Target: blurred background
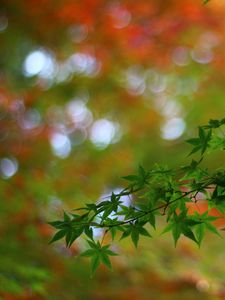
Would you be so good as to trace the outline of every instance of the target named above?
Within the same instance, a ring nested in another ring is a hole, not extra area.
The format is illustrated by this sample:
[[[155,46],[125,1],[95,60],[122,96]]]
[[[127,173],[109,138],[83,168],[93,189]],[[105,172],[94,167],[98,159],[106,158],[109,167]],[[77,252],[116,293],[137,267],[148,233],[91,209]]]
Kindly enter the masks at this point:
[[[88,259],[78,258],[78,254],[87,246],[82,238],[68,250],[61,241],[49,246],[49,240],[54,232],[47,222],[62,216],[64,210],[69,211],[85,203],[93,203],[112,191],[117,191],[125,187],[121,177],[135,172],[140,163],[148,170],[156,163],[164,163],[171,167],[182,165],[190,160],[186,157],[191,148],[183,142],[196,134],[197,126],[208,122],[209,118],[218,119],[224,117],[225,105],[225,2],[221,0],[211,0],[205,7],[200,0],[156,0],[122,1],[84,0],[0,0],[0,220],[0,299],[95,300],[115,299],[122,300],[188,299],[225,300],[225,240],[208,234],[200,249],[185,238],[181,238],[176,249],[170,235],[160,236],[160,224],[152,240],[142,238],[138,250],[134,249],[129,240],[114,243],[114,249],[122,255],[113,259],[113,273],[101,267],[94,278],[90,280]],[[210,155],[205,167],[212,169],[224,163],[224,156]],[[102,233],[95,231],[96,238]]]

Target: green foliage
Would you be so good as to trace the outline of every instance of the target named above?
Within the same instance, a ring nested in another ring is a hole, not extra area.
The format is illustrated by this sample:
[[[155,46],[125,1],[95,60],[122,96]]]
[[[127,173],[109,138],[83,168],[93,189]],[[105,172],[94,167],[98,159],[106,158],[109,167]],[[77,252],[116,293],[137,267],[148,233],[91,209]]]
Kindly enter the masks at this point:
[[[201,127],[199,127],[199,136],[200,137],[187,140],[187,142],[193,145],[194,147],[192,151],[191,150],[190,155],[198,151],[201,151],[202,156],[208,147],[208,144],[211,139],[211,135],[212,133],[211,128],[206,134],[206,131]]]
[[[120,240],[129,237],[137,248],[140,236],[152,237],[145,227],[149,224],[155,229],[156,218],[165,217],[167,224],[162,233],[171,232],[174,240],[175,246],[182,235],[188,238],[196,243],[200,246],[207,230],[219,235],[219,233],[213,223],[218,217],[210,216],[210,208],[216,208],[224,217],[225,213],[225,170],[224,166],[212,173],[200,166],[202,162],[209,153],[216,150],[224,150],[225,137],[221,127],[225,124],[225,119],[220,120],[210,120],[208,124],[204,126],[200,126],[198,132],[198,137],[187,140],[193,147],[189,155],[196,153],[200,153],[200,158],[197,160],[192,159],[189,165],[183,166],[176,170],[169,169],[165,166],[156,165],[152,170],[147,171],[140,165],[137,173],[123,177],[128,182],[127,186],[118,194],[112,193],[108,200],[97,203],[86,204],[86,206],[75,210],[84,212],[79,214],[68,214],[64,212],[64,216],[63,220],[59,220],[48,223],[58,230],[51,240],[51,243],[63,238],[65,238],[66,246],[70,247],[75,240],[82,235],[87,236],[89,248],[80,255],[91,258],[91,274],[93,275],[98,267],[102,263],[111,269],[111,263],[109,257],[116,254],[109,249],[110,245],[103,245],[106,234],[111,233],[112,241],[119,235]],[[188,204],[196,204],[203,193],[205,201],[206,199],[209,207],[205,212],[201,213],[197,211],[193,214],[189,214]],[[101,228],[105,230],[101,243],[93,238],[93,228]],[[122,200],[122,196],[132,196],[132,205],[125,205]]]
[[[93,241],[88,241],[88,242],[90,249],[87,250],[81,254],[81,256],[90,257],[91,257],[91,275],[93,275],[100,264],[101,263],[102,263],[107,267],[110,269],[112,268],[109,256],[114,256],[118,255],[109,249],[110,245],[108,245],[102,246],[97,240],[97,244]]]

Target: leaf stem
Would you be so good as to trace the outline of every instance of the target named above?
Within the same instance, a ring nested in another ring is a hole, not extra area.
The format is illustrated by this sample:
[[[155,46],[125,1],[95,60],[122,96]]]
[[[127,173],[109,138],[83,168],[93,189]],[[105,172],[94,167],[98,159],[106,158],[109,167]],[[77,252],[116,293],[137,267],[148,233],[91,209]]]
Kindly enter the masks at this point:
[[[149,210],[143,211],[142,210],[143,213],[137,216],[127,220],[112,224],[110,224],[102,223],[102,224],[95,222],[80,223],[77,225],[82,226],[92,226],[100,228],[108,228],[108,229],[113,227],[122,226],[127,224],[130,223],[130,224],[137,220],[142,218],[147,215],[152,213],[158,210],[164,209],[165,211],[168,207],[168,206],[175,202],[176,202],[185,197],[195,192],[195,196],[201,189],[209,187],[213,182],[211,181],[208,182],[204,184],[203,182],[202,186],[186,192],[183,192],[183,194],[177,198],[170,201],[164,204],[158,206]]]

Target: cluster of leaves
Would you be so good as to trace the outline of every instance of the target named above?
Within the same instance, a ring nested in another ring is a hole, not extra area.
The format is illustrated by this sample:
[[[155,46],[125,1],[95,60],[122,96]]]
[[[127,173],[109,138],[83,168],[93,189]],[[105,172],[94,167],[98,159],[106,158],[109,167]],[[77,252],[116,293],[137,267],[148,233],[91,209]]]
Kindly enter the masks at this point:
[[[90,249],[87,250],[81,255],[91,257],[91,268],[93,275],[100,263],[102,263],[111,268],[109,257],[116,254],[109,249],[110,245],[104,245],[104,238],[106,234],[110,233],[113,241],[116,236],[120,235],[120,239],[130,237],[135,247],[137,247],[140,236],[152,237],[146,228],[148,226],[156,228],[156,218],[162,217],[166,218],[166,226],[162,233],[171,232],[176,246],[179,237],[183,235],[192,240],[200,246],[207,229],[218,235],[220,235],[213,223],[218,217],[210,215],[210,209],[215,208],[220,212],[222,216],[225,216],[225,170],[224,166],[216,170],[211,174],[208,170],[201,167],[201,163],[207,154],[215,150],[225,150],[225,139],[222,128],[225,123],[225,118],[221,120],[210,120],[206,126],[199,126],[198,137],[186,141],[194,147],[189,155],[199,152],[200,156],[198,160],[192,159],[189,165],[183,166],[176,170],[170,169],[164,166],[157,165],[152,170],[147,171],[140,165],[137,174],[123,177],[128,183],[127,187],[117,194],[112,192],[108,199],[98,203],[90,203],[81,208],[76,209],[76,214],[72,213],[68,214],[64,212],[64,219],[48,223],[58,230],[50,242],[54,242],[65,237],[66,244],[69,248],[75,240],[82,235],[86,235]],[[187,203],[196,203],[203,193],[204,197],[208,204],[208,210],[203,213],[197,211],[193,214],[189,213]],[[93,233],[93,228],[101,228],[105,230],[101,243],[95,240]],[[125,205],[122,200],[123,196],[132,196],[131,205]]]

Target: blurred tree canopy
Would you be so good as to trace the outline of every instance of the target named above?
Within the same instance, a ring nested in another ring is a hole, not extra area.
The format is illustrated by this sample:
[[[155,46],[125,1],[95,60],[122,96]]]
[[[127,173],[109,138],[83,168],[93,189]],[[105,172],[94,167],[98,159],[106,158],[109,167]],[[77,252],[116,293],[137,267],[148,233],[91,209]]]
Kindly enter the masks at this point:
[[[0,248],[0,297],[6,299],[136,299],[162,298],[169,299],[210,299],[225,299],[224,277],[224,240],[208,238],[200,250],[184,238],[176,250],[167,238],[159,239],[157,233],[154,241],[143,241],[138,251],[130,248],[126,241],[116,250],[127,254],[125,258],[114,258],[115,270],[111,275],[103,267],[95,279],[90,280],[88,267],[84,259],[74,259],[86,246],[82,239],[69,250],[63,244],[47,245],[53,231],[47,221],[63,215],[63,209],[68,210],[86,203],[94,203],[111,192],[122,190],[120,176],[133,173],[139,164],[150,167],[155,163],[165,163],[172,168],[186,162],[188,150],[181,140],[195,136],[197,125],[206,124],[209,119],[220,119],[224,117],[225,43],[224,1],[214,0],[203,6],[202,1],[190,0],[181,1],[169,0],[110,1],[102,0],[2,0],[0,4],[0,85],[0,196],[1,233]],[[205,165],[209,170],[224,163],[224,156],[212,154]]]

